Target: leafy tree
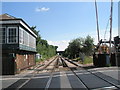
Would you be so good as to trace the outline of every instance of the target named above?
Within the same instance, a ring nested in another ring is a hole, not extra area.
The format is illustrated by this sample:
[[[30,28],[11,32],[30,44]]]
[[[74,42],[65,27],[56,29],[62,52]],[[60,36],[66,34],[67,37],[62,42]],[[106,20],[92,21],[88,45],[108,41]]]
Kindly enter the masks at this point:
[[[76,58],[80,56],[82,52],[83,53],[87,55],[91,55],[92,51],[93,43],[93,37],[92,39],[89,35],[85,38],[80,38],[82,37],[78,38],[77,38],[73,40],[70,42],[68,47],[67,48],[66,50],[65,48],[64,56],[71,58]]]
[[[36,26],[32,26],[31,28],[33,32],[37,35],[36,41],[36,45],[41,41],[41,37],[39,33],[41,32],[37,30],[36,31]]]
[[[36,26],[35,26],[31,27],[31,28],[36,35],[37,35],[36,42],[36,46],[37,52],[41,55],[43,56],[41,57],[45,59],[53,56],[56,55],[56,51],[58,47],[57,46],[49,45],[47,41],[48,40],[41,39],[41,37],[39,33],[40,32],[36,30]]]
[[[84,47],[84,51],[86,55],[92,55],[93,41],[94,43],[93,38],[90,38],[92,37],[88,35],[85,40],[84,44],[87,46]]]
[[[70,58],[75,58],[79,56],[79,52],[82,52],[82,48],[83,46],[82,45],[84,41],[84,39],[82,38],[78,38],[76,39],[75,39],[70,42],[68,47],[65,51],[64,55],[66,56],[68,54]]]

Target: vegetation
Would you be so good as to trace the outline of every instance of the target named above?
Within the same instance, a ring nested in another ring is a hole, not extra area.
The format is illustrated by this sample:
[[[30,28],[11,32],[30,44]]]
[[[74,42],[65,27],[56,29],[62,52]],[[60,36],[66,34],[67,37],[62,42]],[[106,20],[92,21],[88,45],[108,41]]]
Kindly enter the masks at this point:
[[[93,58],[90,56],[85,56],[84,59],[84,61],[81,60],[81,57],[79,57],[72,60],[79,62],[81,64],[88,64],[93,63]]]
[[[85,56],[85,58],[83,64],[88,64],[93,63],[93,58],[90,56]]]
[[[42,60],[43,60],[51,57],[55,55],[56,55],[56,50],[58,47],[57,46],[49,45],[47,41],[41,38],[40,33],[39,35],[39,31],[36,30],[36,26],[30,28],[34,31],[33,32],[37,35],[36,43],[36,47],[37,51],[42,57],[41,61]],[[40,60],[36,60],[37,62]]]
[[[94,39],[89,36],[89,35],[85,38],[77,38],[73,40],[69,43],[69,45],[67,49],[65,49],[65,51],[63,55],[63,56],[79,61],[83,62],[83,64],[91,63],[92,62],[92,58],[89,56],[92,55],[93,40]],[[39,35],[39,31],[36,30],[36,25],[35,27],[31,27],[31,28],[36,35],[37,35],[36,44],[37,51],[42,57],[41,61],[42,60],[43,60],[51,57],[55,55],[56,55],[56,49],[58,48],[57,46],[49,45],[47,41],[41,38],[40,33]],[[38,62],[39,62],[39,60],[35,60]]]
[[[63,55],[63,56],[67,57],[71,59],[76,59],[77,57],[77,62],[79,60],[83,61],[84,59],[85,63],[86,63],[90,61],[91,63],[91,60],[89,60],[89,56],[91,56],[93,51],[92,49],[93,47],[93,37],[92,39],[89,35],[85,38],[80,38],[82,37],[78,38],[77,38],[73,40],[70,42],[68,48],[67,46],[67,50],[66,48],[65,51]]]

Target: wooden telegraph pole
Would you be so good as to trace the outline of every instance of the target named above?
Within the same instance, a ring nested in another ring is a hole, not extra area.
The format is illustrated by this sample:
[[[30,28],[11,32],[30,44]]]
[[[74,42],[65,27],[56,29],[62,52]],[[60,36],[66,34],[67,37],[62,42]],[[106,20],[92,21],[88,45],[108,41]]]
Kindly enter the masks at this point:
[[[99,29],[98,16],[97,5],[96,0],[95,1],[95,6],[96,12],[96,16],[97,28],[98,39],[98,43],[100,41],[99,30]]]
[[[111,0],[111,7],[110,14],[111,12],[110,19],[110,37],[109,42],[110,40],[109,52],[111,58],[111,43],[112,39],[111,41],[112,37],[112,18],[113,6],[113,0]]]

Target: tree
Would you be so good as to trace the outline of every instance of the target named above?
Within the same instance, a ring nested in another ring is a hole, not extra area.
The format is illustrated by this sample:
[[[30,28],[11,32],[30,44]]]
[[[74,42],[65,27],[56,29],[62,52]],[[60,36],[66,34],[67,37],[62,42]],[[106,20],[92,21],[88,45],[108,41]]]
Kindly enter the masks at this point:
[[[65,51],[64,55],[66,56],[68,54],[70,58],[75,58],[79,56],[79,52],[82,52],[82,48],[83,46],[82,45],[84,41],[84,39],[82,38],[78,38],[76,39],[75,39],[70,42],[68,47]]]
[[[87,46],[84,47],[84,51],[86,55],[91,55],[92,54],[93,44],[94,40],[93,42],[93,38],[90,38],[92,37],[88,35],[85,40],[84,44]]]
[[[80,56],[81,54],[82,53],[87,55],[91,55],[93,44],[93,37],[92,39],[89,35],[85,38],[80,38],[82,37],[78,38],[77,38],[73,40],[70,42],[68,47],[67,48],[66,50],[65,48],[64,56],[71,58],[75,58]]]
[[[41,41],[41,37],[39,33],[41,32],[37,30],[36,31],[36,26],[32,26],[31,29],[37,36],[36,41],[36,45]]]
[[[41,37],[38,30],[36,30],[36,26],[32,26],[34,27],[31,27],[32,31],[37,35],[36,42],[36,46],[37,52],[41,55],[43,55],[41,56],[45,59],[53,56],[56,55],[56,50],[58,47],[57,46],[49,45],[47,41],[48,40],[41,39]]]

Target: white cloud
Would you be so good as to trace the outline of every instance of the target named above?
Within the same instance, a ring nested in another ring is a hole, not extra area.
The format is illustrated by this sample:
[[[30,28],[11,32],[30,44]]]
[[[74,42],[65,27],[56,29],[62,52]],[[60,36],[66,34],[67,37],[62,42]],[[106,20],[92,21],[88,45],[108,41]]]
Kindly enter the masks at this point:
[[[56,46],[58,46],[57,52],[58,51],[64,51],[67,47],[69,44],[70,40],[62,40],[60,41],[48,41],[48,44]]]
[[[43,7],[41,8],[36,8],[35,11],[38,12],[46,12],[50,10],[50,8]]]

